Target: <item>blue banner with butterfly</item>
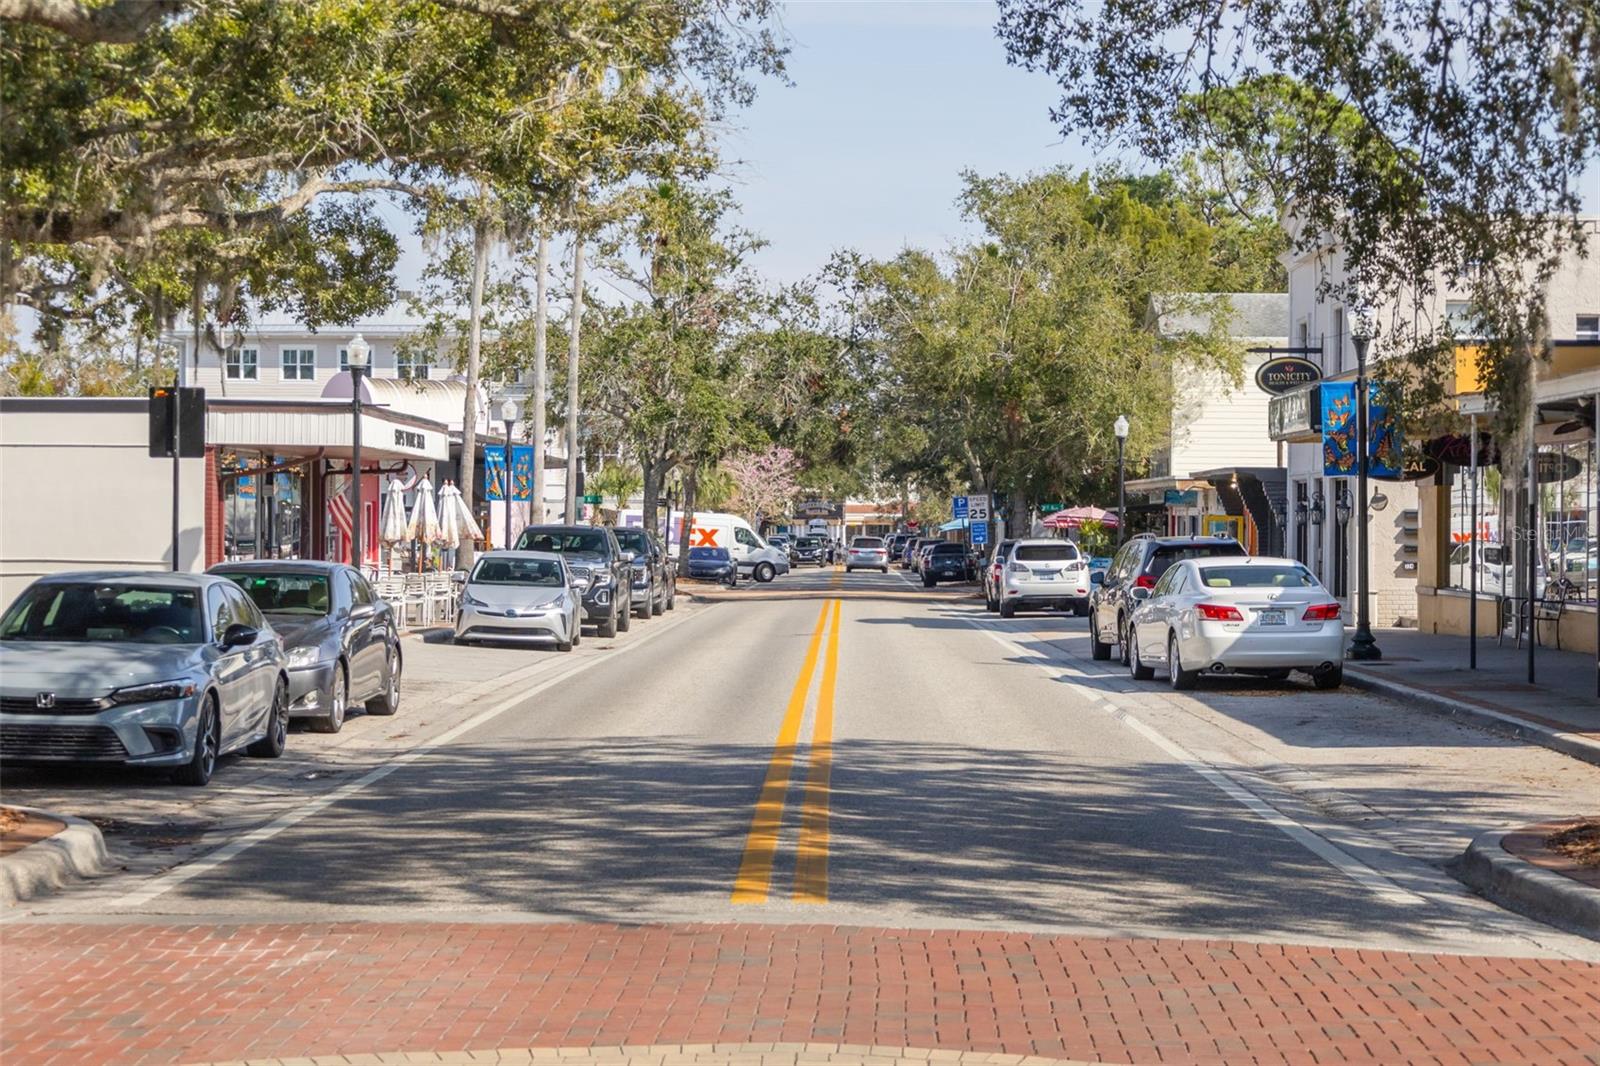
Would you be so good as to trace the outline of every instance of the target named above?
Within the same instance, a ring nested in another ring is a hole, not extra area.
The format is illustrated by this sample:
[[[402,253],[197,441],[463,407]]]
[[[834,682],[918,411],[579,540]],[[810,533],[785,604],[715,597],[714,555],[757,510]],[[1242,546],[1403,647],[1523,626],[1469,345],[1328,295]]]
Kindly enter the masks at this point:
[[[1354,382],[1325,382],[1321,384],[1324,474],[1328,477],[1353,477],[1358,475],[1357,450],[1356,386]],[[1368,405],[1368,475],[1377,478],[1394,478],[1399,476],[1403,467],[1401,430],[1397,413],[1389,406],[1380,402],[1378,384],[1369,382]]]

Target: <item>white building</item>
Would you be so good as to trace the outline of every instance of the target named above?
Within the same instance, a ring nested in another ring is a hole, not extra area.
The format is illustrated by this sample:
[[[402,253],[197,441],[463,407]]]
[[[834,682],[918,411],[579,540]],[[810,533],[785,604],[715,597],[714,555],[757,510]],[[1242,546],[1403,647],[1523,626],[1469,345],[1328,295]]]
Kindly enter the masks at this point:
[[[1170,341],[1186,335],[1211,333],[1219,316],[1227,315],[1222,325],[1231,341],[1244,349],[1240,379],[1211,368],[1176,362],[1172,372],[1172,407],[1166,443],[1153,455],[1150,475],[1126,483],[1131,502],[1144,495],[1147,507],[1165,510],[1167,535],[1184,536],[1232,534],[1251,550],[1266,553],[1283,550],[1286,516],[1285,476],[1279,447],[1266,436],[1269,395],[1255,384],[1255,372],[1272,354],[1249,349],[1281,348],[1285,343],[1284,326],[1288,313],[1288,297],[1280,293],[1185,294],[1155,300],[1150,324],[1160,338]]]

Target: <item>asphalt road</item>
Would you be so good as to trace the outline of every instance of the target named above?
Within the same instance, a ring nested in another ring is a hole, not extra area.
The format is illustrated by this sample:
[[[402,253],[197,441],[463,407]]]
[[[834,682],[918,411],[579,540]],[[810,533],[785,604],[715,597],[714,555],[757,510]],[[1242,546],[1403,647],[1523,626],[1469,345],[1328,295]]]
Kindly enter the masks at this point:
[[[1436,792],[1420,793],[1413,819],[1402,798],[1380,799],[1374,773],[1398,781],[1406,763],[1435,772],[1422,756],[1374,755],[1360,770],[1374,795],[1364,814],[1339,807],[1340,793],[1274,777],[1274,743],[1301,748],[1313,721],[1347,716],[1393,719],[1392,707],[1364,695],[1254,682],[1183,698],[1088,662],[1082,620],[1053,615],[1002,621],[959,592],[931,595],[902,576],[816,571],[726,593],[721,600],[637,625],[608,649],[588,639],[578,655],[429,647],[435,673],[459,655],[502,655],[512,686],[463,699],[464,684],[410,676],[409,729],[438,720],[422,747],[374,749],[342,776],[339,791],[292,794],[252,822],[248,807],[234,811],[179,865],[157,876],[144,869],[63,894],[39,915],[276,921],[358,918],[673,922],[750,921],[1227,937],[1464,952],[1596,955],[1596,945],[1552,932],[1471,897],[1439,867],[1448,853],[1434,838],[1457,832]],[[1433,721],[1423,745],[1481,767],[1503,758],[1526,778],[1479,818],[1539,809],[1596,783],[1556,756]],[[1346,788],[1357,767],[1307,760],[1319,780]],[[427,684],[436,702],[456,698],[456,719],[417,706]],[[17,802],[40,802],[53,785],[26,778]]]

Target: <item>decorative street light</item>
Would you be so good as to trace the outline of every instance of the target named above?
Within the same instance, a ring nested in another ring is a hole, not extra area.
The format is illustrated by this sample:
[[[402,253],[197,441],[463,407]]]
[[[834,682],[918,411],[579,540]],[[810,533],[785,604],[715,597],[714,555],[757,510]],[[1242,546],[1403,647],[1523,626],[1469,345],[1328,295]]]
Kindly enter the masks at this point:
[[[1383,657],[1371,631],[1370,616],[1369,549],[1370,502],[1368,491],[1369,461],[1369,386],[1367,376],[1368,347],[1376,331],[1371,306],[1363,301],[1351,309],[1350,327],[1357,358],[1357,491],[1359,499],[1357,626],[1346,654],[1353,660],[1377,660]]]
[[[352,448],[352,489],[351,565],[360,570],[362,558],[362,540],[361,427],[362,405],[361,380],[369,368],[370,346],[358,332],[347,344],[348,369],[351,376],[353,425]]]
[[[1312,525],[1320,527],[1324,524],[1326,516],[1325,495],[1321,489],[1315,491],[1309,511],[1309,520]]]
[[[501,402],[499,410],[500,416],[505,425],[506,444],[505,449],[503,498],[506,511],[505,526],[505,548],[509,550],[512,546],[512,510],[513,488],[512,466],[513,428],[518,416],[518,405],[513,398],[507,397]]]
[[[1119,415],[1113,424],[1114,432],[1117,442],[1118,486],[1118,527],[1117,542],[1120,546],[1125,540],[1126,523],[1125,506],[1125,443],[1130,431],[1130,424],[1126,415]]]

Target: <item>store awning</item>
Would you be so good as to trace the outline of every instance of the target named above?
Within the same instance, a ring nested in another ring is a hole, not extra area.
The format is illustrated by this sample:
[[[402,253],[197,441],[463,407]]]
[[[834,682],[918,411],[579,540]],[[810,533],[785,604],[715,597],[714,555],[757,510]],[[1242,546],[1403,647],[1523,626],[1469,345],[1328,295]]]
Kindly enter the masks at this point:
[[[280,456],[313,456],[349,458],[352,451],[355,429],[351,406],[346,402],[310,401],[285,402],[237,399],[207,399],[206,443],[220,448],[266,452]],[[382,408],[363,408],[361,419],[362,459],[376,461],[449,459],[449,437],[445,424]]]
[[[939,532],[951,532],[959,530],[965,530],[969,524],[969,520],[965,518],[951,520],[937,527]]]

